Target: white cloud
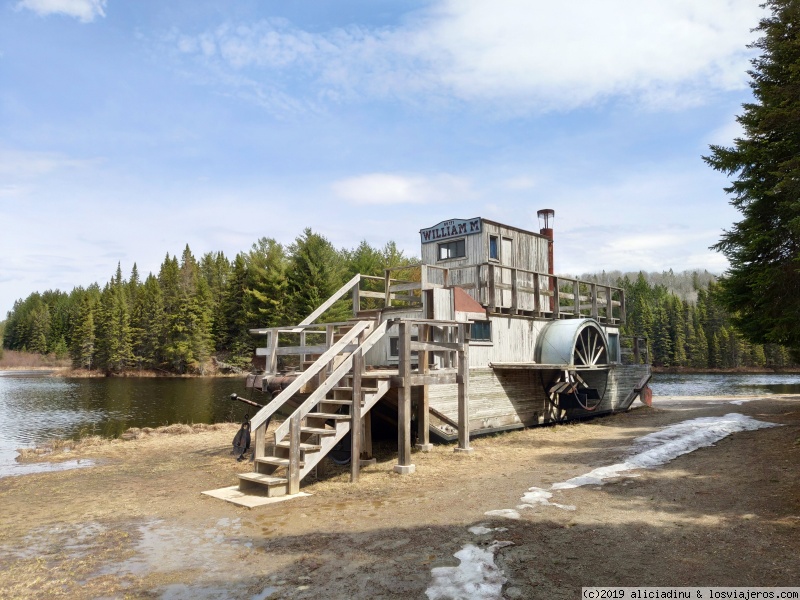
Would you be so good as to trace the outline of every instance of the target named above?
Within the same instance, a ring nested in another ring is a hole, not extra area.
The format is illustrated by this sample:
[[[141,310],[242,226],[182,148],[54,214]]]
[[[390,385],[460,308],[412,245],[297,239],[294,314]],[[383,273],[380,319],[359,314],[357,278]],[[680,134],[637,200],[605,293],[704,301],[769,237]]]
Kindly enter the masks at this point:
[[[751,30],[764,12],[751,0],[665,0],[655,3],[632,0],[576,0],[565,4],[511,0],[493,4],[480,0],[441,0],[428,10],[409,15],[401,27],[372,29],[354,26],[314,34],[280,19],[238,26],[225,25],[196,36],[173,34],[170,41],[181,51],[233,71],[256,71],[262,86],[288,87],[300,80],[314,97],[359,99],[365,96],[396,97],[419,103],[421,93],[434,98],[501,105],[508,112],[563,110],[597,103],[613,96],[632,97],[641,105],[673,108],[704,102],[710,93],[744,88],[750,52],[745,46],[755,37]]]
[[[60,14],[76,18],[82,22],[86,23],[91,22],[97,17],[105,17],[105,12],[106,0],[20,0],[15,7],[18,9],[27,9],[32,11],[41,16],[47,16],[53,14]]]
[[[446,174],[438,175],[434,177],[400,175],[388,173],[373,173],[347,178],[334,182],[331,186],[334,193],[340,198],[354,204],[365,205],[422,204],[456,201],[472,195],[469,183],[466,179]]]
[[[39,152],[31,152],[12,150],[0,150],[0,177],[11,177],[18,179],[36,178],[63,169],[78,169],[87,167],[97,163],[97,159],[77,159],[69,158],[57,153]]]

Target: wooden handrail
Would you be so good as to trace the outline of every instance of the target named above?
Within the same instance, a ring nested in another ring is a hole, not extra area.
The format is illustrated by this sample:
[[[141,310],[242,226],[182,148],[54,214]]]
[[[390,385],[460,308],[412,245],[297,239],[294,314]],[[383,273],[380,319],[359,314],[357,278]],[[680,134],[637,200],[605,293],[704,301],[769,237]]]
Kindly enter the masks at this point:
[[[342,352],[354,339],[370,325],[371,321],[360,321],[338,341],[317,359],[309,369],[303,372],[267,405],[258,412],[251,420],[251,431],[261,426],[290,398],[296,393],[318,373],[336,356]]]
[[[304,418],[325,396],[351,369],[353,364],[352,352],[326,379],[292,414],[292,418],[296,417],[300,419]],[[364,355],[379,340],[385,335],[390,325],[390,321],[385,321],[369,334],[366,340],[355,349],[360,349]],[[277,443],[289,432],[289,418],[275,430],[275,439]],[[323,357],[320,357],[315,364],[321,363]],[[278,397],[290,389],[288,387]]]
[[[359,285],[361,278],[361,274],[357,274],[346,283],[325,302],[297,325],[302,326],[311,324],[338,300],[351,290],[354,286]]]

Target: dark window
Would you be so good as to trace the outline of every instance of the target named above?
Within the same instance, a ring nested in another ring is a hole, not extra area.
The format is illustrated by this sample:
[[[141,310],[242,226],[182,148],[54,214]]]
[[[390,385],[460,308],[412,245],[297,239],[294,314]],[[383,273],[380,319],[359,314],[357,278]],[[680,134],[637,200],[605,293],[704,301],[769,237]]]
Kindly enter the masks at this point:
[[[438,246],[438,260],[444,260],[464,257],[466,256],[465,243],[464,239],[441,243]]]
[[[477,321],[471,322],[471,326],[470,330],[471,336],[470,335],[472,341],[491,341],[491,321]]]
[[[399,357],[399,337],[390,337],[390,356],[395,357]],[[411,341],[418,341],[418,336],[411,336]],[[417,352],[415,351],[410,353],[412,357],[417,357]]]
[[[499,260],[498,237],[496,236],[490,236],[489,241],[489,258],[492,259]]]

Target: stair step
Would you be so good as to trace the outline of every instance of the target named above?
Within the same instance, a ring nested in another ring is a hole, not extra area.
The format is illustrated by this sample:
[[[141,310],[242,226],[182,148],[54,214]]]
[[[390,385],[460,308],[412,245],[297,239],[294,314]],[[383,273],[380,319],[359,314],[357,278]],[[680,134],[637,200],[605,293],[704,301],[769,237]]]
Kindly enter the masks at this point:
[[[332,388],[332,391],[347,391],[352,392],[354,387],[341,386]],[[378,391],[378,388],[366,387],[362,386],[362,393],[373,393]]]
[[[313,452],[321,450],[321,446],[320,445],[304,443],[300,443],[300,450],[307,452]],[[277,447],[284,448],[290,448],[290,443],[287,439],[287,441],[282,441],[274,445]]]
[[[320,404],[332,404],[344,406],[352,406],[353,403],[352,400],[334,399],[327,399],[327,398],[320,401]]]
[[[351,418],[349,414],[332,413],[310,412],[306,415],[307,418],[311,418],[339,420],[348,420]]]
[[[256,458],[255,461],[257,463],[267,464],[276,466],[287,467],[289,466],[289,458],[284,458],[268,456],[270,457],[266,457]],[[302,468],[304,465],[304,461],[300,461],[298,465]],[[275,479],[281,479],[280,477]]]
[[[242,491],[255,491],[256,487],[262,494],[265,487],[266,489],[266,497],[272,497],[285,496],[288,492],[288,481],[286,478],[276,477],[260,473],[253,472],[249,473],[241,473],[238,475],[239,479],[239,489]]]
[[[329,436],[336,435],[336,430],[332,429],[319,428],[311,427],[301,427],[301,433],[306,433],[324,436]]]
[[[240,473],[238,478],[268,485],[288,484],[288,479],[255,472],[248,473]]]

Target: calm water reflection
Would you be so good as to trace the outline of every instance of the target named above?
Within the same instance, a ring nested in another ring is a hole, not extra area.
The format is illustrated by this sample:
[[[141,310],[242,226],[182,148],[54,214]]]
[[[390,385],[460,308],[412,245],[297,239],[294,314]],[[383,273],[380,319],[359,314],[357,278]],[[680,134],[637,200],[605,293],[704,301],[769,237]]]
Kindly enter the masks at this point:
[[[154,427],[175,423],[209,423],[241,420],[249,408],[243,404],[230,402],[229,395],[234,392],[247,397],[243,378],[194,379],[128,378],[104,378],[82,379],[51,377],[36,372],[0,371],[0,476],[16,454],[15,449],[57,438],[77,438],[87,435],[116,437],[130,427]],[[254,399],[262,403],[267,400],[262,396]]]
[[[779,394],[800,394],[800,374],[699,374],[687,375],[655,374],[651,383],[655,398],[659,396],[711,396],[720,395],[745,396]]]
[[[175,423],[207,423],[241,420],[249,408],[245,404],[231,402],[228,398],[234,392],[247,397],[243,378],[195,379],[163,378],[109,378],[75,379],[43,376],[40,372],[0,371],[0,476],[25,472],[13,462],[17,448],[33,445],[55,438],[75,438],[94,434],[115,438],[131,427],[154,427]],[[747,396],[789,393],[800,393],[800,375],[667,375],[657,374],[651,383],[657,401],[658,396],[705,396],[722,395]],[[266,403],[265,397],[257,395],[254,400]]]

